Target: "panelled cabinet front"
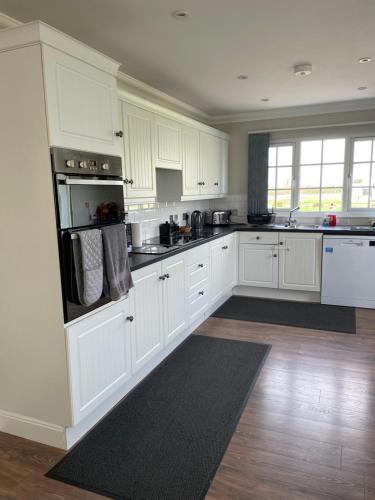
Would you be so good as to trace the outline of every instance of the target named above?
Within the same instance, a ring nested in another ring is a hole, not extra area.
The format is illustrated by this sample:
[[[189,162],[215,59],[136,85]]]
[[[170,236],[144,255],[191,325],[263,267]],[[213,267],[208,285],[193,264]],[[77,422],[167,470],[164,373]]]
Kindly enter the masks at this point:
[[[147,198],[156,196],[156,181],[155,168],[153,164],[153,114],[150,112],[139,107],[123,102],[122,105],[122,111],[124,134],[125,176],[125,180],[126,194],[128,198]]]
[[[171,341],[187,327],[187,322],[185,288],[185,262],[183,254],[164,260],[162,267],[162,272],[164,316],[164,333],[165,343],[167,344]]]
[[[200,194],[201,179],[200,176],[199,153],[199,131],[191,127],[183,127],[182,129],[182,149],[183,171],[183,195],[195,195]]]
[[[278,250],[277,246],[258,244],[240,244],[239,249],[239,285],[273,288],[278,288]]]
[[[154,114],[154,143],[155,167],[181,170],[182,168],[181,133],[181,125],[176,121]]]
[[[121,155],[122,147],[122,141],[119,135],[119,117],[117,99],[117,83],[115,77],[65,53],[44,44],[43,49],[43,60],[49,134],[50,145],[114,155]]]
[[[161,284],[162,268],[161,263],[157,263],[141,269],[133,273],[134,289],[131,298],[130,308],[134,317],[132,332],[132,366],[134,373],[143,366],[161,350],[163,346],[163,301]]]
[[[221,171],[222,167],[222,149],[221,138],[205,132],[200,132],[200,167],[202,180],[201,193],[211,195],[220,193],[222,175]]]
[[[288,233],[290,234],[280,233],[279,236],[279,288],[292,290],[313,291],[320,292],[321,276],[322,240],[322,234],[310,233]]]
[[[131,374],[131,322],[127,319],[129,315],[129,299],[125,299],[75,324],[67,329],[67,343],[71,391],[73,424],[76,424],[90,413],[101,403],[130,378]]]

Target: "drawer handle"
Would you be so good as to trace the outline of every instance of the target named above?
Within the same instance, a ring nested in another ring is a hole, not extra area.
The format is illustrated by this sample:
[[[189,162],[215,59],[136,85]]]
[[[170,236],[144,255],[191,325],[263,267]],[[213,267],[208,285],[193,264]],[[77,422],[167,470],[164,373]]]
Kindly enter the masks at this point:
[[[202,263],[198,264],[199,269],[200,268],[203,268],[204,266],[204,264],[200,264]]]
[[[219,183],[217,182],[214,183],[215,186],[219,186]]]
[[[131,315],[131,316],[126,317],[127,322],[128,321],[133,322],[134,318],[135,317]]]
[[[199,295],[202,295],[203,296],[205,292],[203,291],[199,291]]]
[[[277,254],[273,254],[273,256],[275,259],[278,255]]]
[[[122,130],[117,131],[115,132],[115,136],[118,137],[122,138],[123,136],[124,135]]]
[[[256,236],[256,239],[259,240],[260,240],[260,236]]]
[[[226,245],[221,248],[224,250],[228,249],[228,246]]]

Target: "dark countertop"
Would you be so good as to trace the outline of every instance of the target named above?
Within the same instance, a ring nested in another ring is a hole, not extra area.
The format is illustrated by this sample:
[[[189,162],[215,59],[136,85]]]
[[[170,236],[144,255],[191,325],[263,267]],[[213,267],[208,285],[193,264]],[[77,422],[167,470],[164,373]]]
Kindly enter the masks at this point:
[[[232,233],[238,231],[273,232],[287,232],[320,233],[327,235],[365,236],[375,236],[375,230],[365,226],[338,226],[332,227],[308,225],[301,225],[296,228],[288,228],[283,225],[258,226],[254,226],[246,224],[232,224],[227,226],[215,226],[217,227],[206,226],[204,230],[204,237],[160,255],[140,254],[130,253],[129,257],[131,270],[134,271],[154,263],[158,262],[175,255]]]

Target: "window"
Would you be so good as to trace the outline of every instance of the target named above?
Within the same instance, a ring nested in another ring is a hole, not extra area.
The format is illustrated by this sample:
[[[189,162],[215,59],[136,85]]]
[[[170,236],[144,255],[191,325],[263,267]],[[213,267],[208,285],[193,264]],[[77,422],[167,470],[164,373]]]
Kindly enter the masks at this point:
[[[351,192],[351,208],[355,209],[362,208],[375,208],[375,138],[367,138],[365,139],[355,139],[353,142],[353,156]]]
[[[345,147],[345,138],[333,139],[301,141],[300,146],[299,177],[299,204],[301,212],[322,212],[331,210],[338,211],[342,211],[343,204]]]
[[[292,197],[293,159],[294,153],[294,146],[290,144],[284,144],[269,147],[268,170],[268,205],[270,208],[281,209],[290,209],[291,205]]]

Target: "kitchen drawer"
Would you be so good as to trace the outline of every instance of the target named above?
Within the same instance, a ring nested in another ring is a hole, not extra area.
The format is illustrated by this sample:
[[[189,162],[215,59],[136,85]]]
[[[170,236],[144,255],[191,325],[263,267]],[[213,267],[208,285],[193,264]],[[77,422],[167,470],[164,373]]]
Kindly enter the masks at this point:
[[[208,280],[199,287],[196,287],[196,291],[189,297],[189,318],[191,324],[198,319],[207,309],[209,304],[209,289]]]
[[[251,231],[247,232],[240,232],[240,244],[246,243],[250,243],[255,244],[253,243],[266,244],[278,244],[279,235],[278,232],[262,232]]]
[[[190,289],[203,280],[208,279],[209,273],[209,257],[201,259],[195,263],[188,266],[188,278],[187,276],[189,290]]]
[[[200,263],[203,259],[208,258],[209,258],[209,245],[210,244],[206,243],[185,252],[185,261],[187,266]]]

